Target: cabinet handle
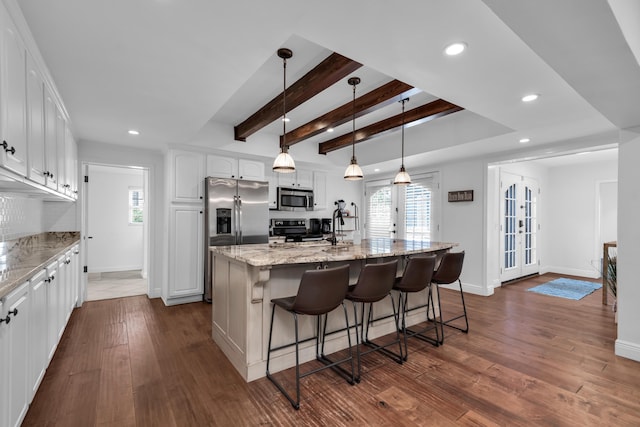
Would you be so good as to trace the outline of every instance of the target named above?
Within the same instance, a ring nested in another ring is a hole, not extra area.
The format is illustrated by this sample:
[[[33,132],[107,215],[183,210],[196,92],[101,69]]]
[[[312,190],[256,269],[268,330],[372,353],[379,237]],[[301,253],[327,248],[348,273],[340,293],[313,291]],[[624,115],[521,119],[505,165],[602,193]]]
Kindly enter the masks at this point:
[[[13,315],[14,317],[18,315],[18,311],[17,308],[13,308],[15,309],[13,310],[8,311],[7,317],[9,317],[9,315]]]
[[[51,275],[50,278],[51,281],[55,280],[55,276],[53,275]]]
[[[2,144],[0,145],[4,148],[3,149],[7,150],[8,146],[8,144],[6,140],[3,140]]]
[[[6,317],[7,318],[0,318],[0,323],[7,322],[5,323],[9,324],[11,319],[8,314]]]
[[[13,146],[9,149],[6,149],[5,147],[5,152],[10,153],[12,155],[14,155],[16,150],[15,149]]]

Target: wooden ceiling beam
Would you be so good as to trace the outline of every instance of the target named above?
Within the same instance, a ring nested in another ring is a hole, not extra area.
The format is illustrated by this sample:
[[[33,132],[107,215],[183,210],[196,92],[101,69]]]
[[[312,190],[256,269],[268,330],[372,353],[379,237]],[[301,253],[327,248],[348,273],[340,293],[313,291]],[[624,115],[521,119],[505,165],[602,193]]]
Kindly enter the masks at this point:
[[[414,95],[420,90],[398,80],[394,80],[384,85],[379,87],[356,99],[355,104],[355,118],[360,117],[384,107],[390,104]],[[336,127],[352,120],[353,116],[353,102],[351,101],[291,131],[286,133],[286,141],[288,146],[292,145],[319,134],[325,131],[329,128]],[[280,145],[285,140],[281,134],[280,139]]]
[[[362,66],[363,65],[337,53],[333,53],[301,78],[286,89],[286,101],[287,113],[337,82]],[[234,127],[235,140],[244,141],[251,135],[281,117],[283,113],[282,100],[282,92],[240,124]]]
[[[463,108],[442,99],[439,99],[405,112],[404,121],[405,125],[411,125],[423,123],[455,112],[463,110]],[[402,113],[375,123],[357,130],[355,136],[355,143],[363,142],[373,137],[385,134],[398,128],[402,125]],[[325,154],[351,145],[352,141],[352,134],[348,133],[319,144],[319,154]]]

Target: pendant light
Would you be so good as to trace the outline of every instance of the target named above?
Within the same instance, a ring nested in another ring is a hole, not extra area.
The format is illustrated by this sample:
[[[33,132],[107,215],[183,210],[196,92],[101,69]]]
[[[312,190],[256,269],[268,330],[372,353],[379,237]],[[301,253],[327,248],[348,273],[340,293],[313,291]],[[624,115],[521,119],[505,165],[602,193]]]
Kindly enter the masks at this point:
[[[360,78],[356,77],[350,77],[347,83],[353,86],[353,117],[352,121],[353,125],[352,138],[352,156],[350,165],[347,168],[344,175],[344,180],[359,180],[363,179],[363,173],[360,167],[357,162],[355,155],[355,109],[356,111],[355,103],[356,95],[355,97],[356,86],[361,82]]]
[[[394,184],[399,185],[404,185],[411,184],[411,179],[409,175],[406,171],[404,165],[404,119],[405,103],[410,99],[408,98],[402,100],[402,127],[401,125],[402,133],[402,154],[401,167],[394,180]]]
[[[283,61],[283,115],[282,119],[283,127],[283,140],[281,146],[280,145],[281,151],[274,161],[272,170],[280,173],[290,173],[295,172],[295,164],[293,159],[288,152],[288,147],[286,144],[286,120],[287,122],[286,113],[286,60],[291,58],[293,54],[291,50],[286,48],[282,48],[277,50],[277,54]]]

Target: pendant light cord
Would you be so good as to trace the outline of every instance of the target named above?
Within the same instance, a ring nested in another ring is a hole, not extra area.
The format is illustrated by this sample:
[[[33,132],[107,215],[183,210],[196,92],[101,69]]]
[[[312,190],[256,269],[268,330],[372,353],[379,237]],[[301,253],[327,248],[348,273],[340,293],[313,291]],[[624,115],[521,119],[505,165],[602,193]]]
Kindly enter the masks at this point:
[[[401,163],[401,167],[404,168],[404,122],[405,102],[408,100],[403,98],[402,103],[402,129],[401,128],[402,134],[402,142],[401,146],[402,146],[401,152],[402,150],[401,157],[402,159]]]
[[[281,149],[283,152],[287,152],[288,148],[286,144],[286,58],[283,58],[283,120],[282,118],[283,124],[283,143]]]
[[[355,157],[355,104],[356,96],[355,98],[356,88],[356,84],[354,84],[353,87],[353,91],[352,112],[352,159],[356,158]]]

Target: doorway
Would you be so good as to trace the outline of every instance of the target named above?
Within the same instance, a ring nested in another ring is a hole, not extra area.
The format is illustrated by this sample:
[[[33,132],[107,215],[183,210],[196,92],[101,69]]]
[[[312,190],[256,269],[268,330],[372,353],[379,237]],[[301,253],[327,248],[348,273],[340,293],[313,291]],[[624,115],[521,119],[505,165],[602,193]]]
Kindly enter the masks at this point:
[[[88,275],[84,295],[86,301],[123,297],[148,294],[149,288],[147,279],[148,219],[145,203],[148,192],[148,170],[144,168],[107,165],[87,164],[85,168],[85,187],[84,198],[85,220],[83,232],[85,237],[85,263]]]
[[[537,218],[539,187],[535,179],[506,172],[502,172],[500,178],[501,200],[501,227],[501,282],[509,281],[540,272],[537,254],[537,235],[538,227]]]

